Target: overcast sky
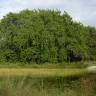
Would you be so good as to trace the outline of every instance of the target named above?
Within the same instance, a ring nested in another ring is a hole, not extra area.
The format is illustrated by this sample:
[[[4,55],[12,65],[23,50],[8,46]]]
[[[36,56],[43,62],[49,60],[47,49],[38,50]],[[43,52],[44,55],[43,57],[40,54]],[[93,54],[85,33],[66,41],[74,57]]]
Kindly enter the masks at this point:
[[[72,19],[82,22],[84,24],[90,25],[92,26],[96,26],[96,0],[0,0],[0,18],[1,18],[7,14],[7,13],[12,12],[19,12],[20,10],[27,9],[39,9],[37,8],[43,9],[47,9],[45,8],[52,9],[58,9],[62,11],[64,11],[64,10],[68,12],[71,16],[72,17],[74,18]]]

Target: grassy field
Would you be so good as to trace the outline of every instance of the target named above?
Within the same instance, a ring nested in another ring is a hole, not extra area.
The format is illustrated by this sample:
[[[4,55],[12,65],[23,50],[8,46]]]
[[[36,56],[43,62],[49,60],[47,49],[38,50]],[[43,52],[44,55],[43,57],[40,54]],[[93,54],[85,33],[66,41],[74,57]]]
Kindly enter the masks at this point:
[[[0,72],[0,96],[96,96],[96,91],[95,93],[96,87],[96,76],[92,73],[87,70],[85,69],[87,68],[79,68],[72,67],[71,69],[71,66],[62,68],[64,67],[55,65],[39,65],[38,66],[34,64],[30,69],[27,65],[27,67],[17,66],[15,69],[15,66],[11,65],[13,66],[4,65],[6,66],[1,65]],[[46,67],[48,66],[48,68]]]
[[[74,69],[57,69],[39,68],[0,68],[0,96],[89,96],[85,94],[87,93],[86,90],[83,88],[86,88],[86,86],[87,85],[83,84],[83,80],[85,83],[85,79],[86,75],[89,79],[90,77],[90,76],[88,77],[89,73],[87,70],[83,69],[74,68]],[[92,90],[93,91],[87,91],[93,94],[95,94],[96,86],[93,86],[92,88],[89,86]],[[96,84],[96,79],[94,79],[93,81],[92,79],[92,84]],[[91,95],[94,96],[96,95]]]
[[[82,76],[86,74],[88,74],[88,72],[84,69],[54,69],[40,68],[42,69],[38,68],[40,69],[30,68],[1,68],[0,71],[0,76],[24,76],[39,77],[65,77],[78,76]]]

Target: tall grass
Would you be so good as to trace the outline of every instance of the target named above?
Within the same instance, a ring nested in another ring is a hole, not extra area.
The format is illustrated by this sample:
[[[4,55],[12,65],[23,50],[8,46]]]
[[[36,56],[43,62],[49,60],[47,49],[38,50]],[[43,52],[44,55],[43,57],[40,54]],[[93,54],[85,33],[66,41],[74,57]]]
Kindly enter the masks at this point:
[[[49,78],[34,78],[27,76],[28,77],[23,76],[25,77],[18,77],[14,76],[16,77],[0,77],[0,96],[86,96],[85,89],[83,88],[85,88],[82,82],[81,83],[81,79],[74,77],[76,78],[68,78],[58,77],[54,78],[56,77],[51,78],[47,77]],[[93,83],[94,84],[96,84],[96,78],[94,78]],[[96,86],[94,85],[92,85],[93,87],[94,90],[96,90]],[[96,96],[95,92],[93,96]]]
[[[85,94],[87,93],[86,92],[92,93],[92,96],[96,96],[95,89],[96,91],[96,76],[93,76],[93,73],[91,73],[91,78],[89,72],[86,72],[89,70],[81,69],[64,69],[56,68],[58,69],[35,68],[37,69],[31,68],[1,68],[0,71],[0,96],[89,96]],[[86,84],[90,84],[91,85],[89,87],[85,87],[89,85]],[[90,91],[88,88],[90,87]]]

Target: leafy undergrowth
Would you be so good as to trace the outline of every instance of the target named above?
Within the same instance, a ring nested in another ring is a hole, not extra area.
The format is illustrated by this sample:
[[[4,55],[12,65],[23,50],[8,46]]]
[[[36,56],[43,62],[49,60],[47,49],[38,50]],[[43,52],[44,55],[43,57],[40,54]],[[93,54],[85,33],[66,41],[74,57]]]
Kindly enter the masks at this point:
[[[65,62],[61,63],[47,63],[41,64],[31,63],[17,62],[0,62],[0,68],[48,68],[49,69],[58,68],[56,69],[61,68],[86,68],[89,64],[89,62],[77,62],[69,63]],[[90,64],[93,64],[91,61]],[[96,63],[95,61],[94,63]]]

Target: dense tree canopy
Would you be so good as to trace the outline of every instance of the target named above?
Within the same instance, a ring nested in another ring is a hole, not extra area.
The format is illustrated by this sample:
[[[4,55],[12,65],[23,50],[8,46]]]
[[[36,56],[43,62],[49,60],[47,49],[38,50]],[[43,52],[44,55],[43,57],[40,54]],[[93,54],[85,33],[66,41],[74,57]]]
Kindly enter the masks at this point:
[[[95,34],[96,36],[96,30],[88,27],[83,26],[83,24],[75,22],[74,22],[70,16],[67,12],[64,12],[63,15],[60,11],[50,10],[24,10],[19,13],[10,13],[3,18],[0,23],[0,60],[9,61],[31,62],[39,63],[43,63],[47,62],[52,63],[78,61],[89,59],[94,57],[94,53],[96,45],[94,39],[91,38],[96,37],[92,34]],[[89,55],[92,51],[92,56],[90,55]],[[89,39],[90,37],[90,41]],[[92,45],[91,43],[92,41]],[[94,48],[94,52],[93,50]]]

